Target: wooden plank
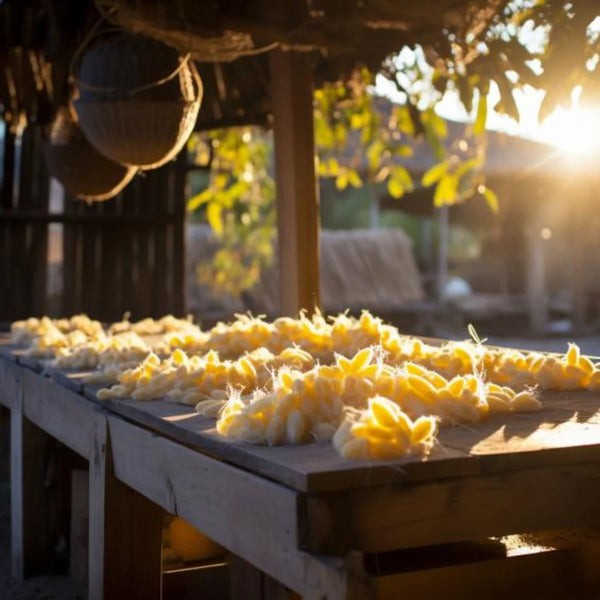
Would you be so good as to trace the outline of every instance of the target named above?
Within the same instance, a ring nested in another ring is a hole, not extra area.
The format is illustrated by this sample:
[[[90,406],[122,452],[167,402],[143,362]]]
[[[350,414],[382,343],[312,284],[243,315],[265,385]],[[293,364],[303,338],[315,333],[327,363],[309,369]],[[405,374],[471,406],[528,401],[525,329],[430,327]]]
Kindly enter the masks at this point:
[[[18,363],[22,366],[35,372],[40,373],[44,371],[45,367],[50,361],[50,359],[44,359],[36,357],[29,356],[22,352],[18,358]]]
[[[513,557],[424,570],[376,578],[375,582],[378,600],[395,600],[403,596],[414,600],[427,600],[438,597],[450,600],[466,600],[470,599],[503,600],[510,598],[528,600],[533,598],[546,599],[582,598],[587,596],[582,595],[581,567],[578,563],[577,551],[573,549],[562,549],[522,555]]]
[[[539,412],[493,417],[468,427],[442,427],[439,436],[440,442],[426,461],[414,457],[393,461],[347,461],[338,456],[329,443],[297,446],[268,447],[227,441],[216,433],[213,420],[202,417],[189,407],[163,401],[110,400],[103,404],[109,409],[175,440],[285,484],[300,491],[323,492],[448,477],[473,475],[482,472],[499,472],[596,460],[600,459],[600,401],[597,394],[589,392],[556,392],[543,394],[544,409]],[[96,389],[83,388],[87,396],[95,399]]]
[[[443,448],[436,449],[431,459],[421,463],[413,458],[394,461],[370,461],[360,462],[348,461],[340,457],[329,443],[316,443],[297,446],[286,446],[270,447],[228,441],[217,433],[214,427],[215,421],[201,416],[189,407],[163,401],[112,400],[98,401],[96,396],[97,388],[84,387],[84,394],[99,403],[107,409],[153,430],[178,442],[289,486],[300,491],[326,491],[359,487],[446,475],[450,473],[457,475],[472,474],[478,467],[464,452]]]
[[[89,371],[68,370],[68,371],[56,368],[56,367],[49,366],[45,368],[45,373],[51,380],[64,387],[78,394],[82,394],[84,384],[82,378],[89,374]]]
[[[87,470],[77,469],[71,472],[71,510],[69,556],[69,573],[71,577],[79,581],[88,581],[88,539],[89,517],[89,474]]]
[[[105,418],[99,414],[94,423],[93,442],[93,454],[90,461],[89,486],[89,567],[88,594],[89,600],[109,600],[115,598],[129,598],[137,600],[159,600],[161,596],[161,545],[163,513],[160,508],[117,479],[114,474],[112,448]]]
[[[312,78],[307,57],[278,49],[270,53],[271,95],[273,108],[277,197],[279,296],[281,314],[296,316],[300,309],[313,310],[320,305],[319,278],[319,209],[315,167]]]
[[[52,548],[48,528],[47,506],[45,501],[46,493],[46,450],[49,439],[47,435],[24,416],[20,406],[13,406],[11,413],[11,550],[12,559],[11,571],[14,578],[21,582],[27,577],[45,572],[50,562]]]
[[[28,369],[7,362],[9,370],[18,380],[23,400],[23,414],[39,427],[60,441],[83,457],[89,457],[92,433],[93,407],[83,397],[68,390],[52,381],[37,374]]]
[[[460,541],[481,539],[491,536],[577,526],[599,526],[600,517],[594,508],[600,501],[600,462],[530,470],[457,479],[450,479],[356,491],[349,497],[347,492],[308,498],[306,509],[306,531],[301,543],[303,549],[318,553],[343,553],[352,548],[375,552]]]
[[[114,416],[108,416],[113,450],[113,457],[116,477],[161,506],[170,513],[180,516],[221,545],[293,589],[302,591],[304,560],[297,550],[297,496],[293,491],[242,471],[136,427]]]
[[[24,351],[23,347],[11,343],[9,336],[0,336],[0,358],[16,362],[20,353]]]

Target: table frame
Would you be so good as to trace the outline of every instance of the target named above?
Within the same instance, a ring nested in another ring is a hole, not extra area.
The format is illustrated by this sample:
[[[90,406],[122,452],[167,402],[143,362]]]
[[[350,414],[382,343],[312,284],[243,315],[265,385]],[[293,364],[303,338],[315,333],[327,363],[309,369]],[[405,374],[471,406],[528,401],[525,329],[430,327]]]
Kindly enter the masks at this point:
[[[13,575],[19,580],[39,570],[41,557],[36,555],[35,533],[40,530],[40,472],[39,461],[47,435],[55,438],[89,461],[89,600],[120,597],[159,599],[161,595],[160,535],[164,511],[178,515],[214,539],[244,563],[266,574],[270,580],[295,592],[308,599],[372,598],[379,588],[364,570],[363,553],[482,539],[488,536],[561,527],[598,526],[600,518],[596,513],[600,495],[600,444],[587,445],[570,453],[549,451],[525,456],[519,468],[493,456],[488,462],[466,461],[451,477],[430,469],[421,481],[413,472],[409,480],[335,491],[307,492],[289,487],[203,452],[151,428],[148,421],[141,423],[113,411],[114,405],[100,403],[49,378],[41,363],[21,358],[5,349],[0,357],[0,402],[11,411],[11,478],[13,543]]]

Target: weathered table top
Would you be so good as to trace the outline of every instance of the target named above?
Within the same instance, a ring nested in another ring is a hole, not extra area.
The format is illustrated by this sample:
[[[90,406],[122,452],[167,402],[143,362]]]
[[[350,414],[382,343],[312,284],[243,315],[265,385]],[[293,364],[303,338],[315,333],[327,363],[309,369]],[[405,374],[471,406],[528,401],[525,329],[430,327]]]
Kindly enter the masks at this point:
[[[198,415],[193,408],[162,400],[140,401],[129,399],[101,401],[96,398],[97,388],[82,385],[82,373],[61,371],[47,366],[47,362],[22,357],[22,351],[0,338],[0,356],[6,360],[17,361],[81,395],[81,401],[96,403],[134,423],[194,449],[302,492],[321,493],[394,484],[508,472],[527,469],[600,460],[600,395],[588,392],[549,392],[542,395],[543,408],[540,412],[495,416],[474,425],[442,428],[439,434],[439,443],[427,459],[413,458],[390,461],[349,461],[339,457],[330,443],[313,443],[304,445],[271,447],[229,442],[216,433],[213,420]]]

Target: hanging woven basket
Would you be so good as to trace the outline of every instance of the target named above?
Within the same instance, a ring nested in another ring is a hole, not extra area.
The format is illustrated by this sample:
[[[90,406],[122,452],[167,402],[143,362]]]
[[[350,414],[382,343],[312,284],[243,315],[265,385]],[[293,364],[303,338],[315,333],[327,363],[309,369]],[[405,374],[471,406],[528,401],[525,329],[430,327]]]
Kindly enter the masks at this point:
[[[71,195],[90,201],[103,201],[113,197],[123,190],[136,173],[136,169],[113,162],[97,151],[87,140],[71,116],[69,111],[65,106],[58,110],[50,128],[49,136],[44,148],[45,156],[50,175],[58,180]]]
[[[193,63],[188,57],[183,58],[174,50],[155,40],[132,34],[120,34],[95,44],[83,53],[76,76],[79,97],[74,103],[81,128],[92,145],[108,158],[121,164],[146,170],[156,168],[173,159],[186,143],[194,128],[203,93],[202,83]]]

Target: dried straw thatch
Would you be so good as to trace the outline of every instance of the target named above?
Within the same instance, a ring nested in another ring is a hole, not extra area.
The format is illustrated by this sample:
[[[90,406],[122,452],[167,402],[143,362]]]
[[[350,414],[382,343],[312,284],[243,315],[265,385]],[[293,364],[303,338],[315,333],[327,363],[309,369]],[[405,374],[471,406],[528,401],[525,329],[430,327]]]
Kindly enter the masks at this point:
[[[328,313],[349,309],[355,311],[366,308],[375,312],[388,313],[404,308],[408,304],[425,299],[410,240],[402,231],[389,229],[376,230],[321,231],[321,291],[324,310]],[[216,243],[208,229],[196,227],[190,230],[188,237],[188,310],[198,314],[215,311],[219,302],[224,302],[223,311],[239,310],[243,306],[229,299],[217,297],[195,282],[194,273],[199,260],[210,260],[216,249]],[[247,294],[245,308],[275,316],[278,312],[277,270],[273,268],[264,274],[260,283]]]

